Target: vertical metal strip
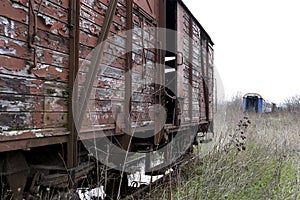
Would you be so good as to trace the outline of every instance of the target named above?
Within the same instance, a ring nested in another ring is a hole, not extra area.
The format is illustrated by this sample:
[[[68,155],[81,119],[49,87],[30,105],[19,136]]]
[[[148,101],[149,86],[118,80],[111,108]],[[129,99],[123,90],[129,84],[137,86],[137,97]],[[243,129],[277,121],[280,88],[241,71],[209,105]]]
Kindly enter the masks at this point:
[[[133,25],[133,0],[127,0],[127,14],[126,12],[127,17],[126,26],[127,31],[126,50],[126,65],[125,69],[126,73],[125,80],[126,81],[125,86],[125,92],[126,90],[125,98],[125,102],[129,102],[127,103],[130,104],[125,106],[125,112],[127,116],[130,121],[129,125],[127,125],[126,129],[130,134],[131,132],[131,115],[130,117],[132,103],[130,101],[132,93],[132,68],[133,64],[132,59],[132,45],[133,31],[132,33]]]
[[[210,67],[209,62],[209,44],[207,40],[206,41],[206,81],[207,89],[207,93],[206,98],[207,96],[206,107],[207,107],[206,110],[207,113],[206,114],[207,121],[211,120],[210,119],[210,108],[209,101],[210,91],[211,93],[210,89],[211,85],[210,83],[209,68]]]
[[[166,46],[166,44],[165,33],[163,29],[158,29],[160,30],[156,31],[157,45],[156,49],[155,76],[156,81],[155,88],[155,100],[155,104],[162,105],[163,101],[162,97],[163,93],[164,79],[165,74],[164,73],[164,50]],[[154,113],[155,118],[154,137],[154,144],[157,145],[159,144],[163,135],[163,130],[161,130],[161,126],[160,125],[163,119],[162,120],[161,116],[158,111],[155,110]],[[159,8],[158,13],[159,18],[158,21],[158,27],[161,28],[166,28],[166,1],[164,0],[160,0],[158,8]]]
[[[70,41],[69,64],[69,93],[68,122],[69,126],[70,134],[69,140],[67,146],[67,168],[71,169],[77,166],[77,161],[78,149],[77,151],[78,138],[77,140],[78,134],[75,125],[74,120],[73,109],[73,98],[77,98],[77,91],[74,92],[73,89],[79,65],[79,29],[80,7],[80,0],[69,0],[69,5],[70,11],[69,15],[70,31],[70,36],[69,43]],[[70,182],[73,187],[76,174],[71,173],[71,180]]]
[[[191,123],[193,120],[192,106],[193,100],[192,90],[193,84],[193,72],[192,74],[193,66],[192,62],[193,60],[193,21],[191,16],[189,16],[189,115]]]
[[[214,118],[213,116],[215,111],[214,98],[216,98],[214,94],[214,90],[215,84],[214,79],[215,81],[214,68],[214,62],[213,64],[214,58],[214,53],[212,47],[211,50],[212,62],[210,68],[211,66],[211,74],[212,72],[211,79],[211,97],[212,95],[211,104],[211,120],[215,119]]]
[[[121,135],[118,140],[123,149],[128,150],[129,150],[130,146],[130,142],[132,135],[131,136],[132,131],[131,124],[131,114],[130,116],[132,104],[131,102],[132,88],[132,43],[133,15],[133,0],[126,0],[127,9],[126,10],[126,26],[127,32],[126,37],[126,52],[125,81],[125,96],[124,107],[125,121],[125,128],[126,134]]]
[[[205,77],[204,68],[204,61],[203,58],[204,60],[203,51],[203,47],[202,46],[204,41],[203,40],[203,36],[202,31],[204,30],[200,29],[201,33],[200,34],[200,43],[201,47],[200,51],[201,59],[201,75],[203,79]]]
[[[209,63],[209,44],[207,39],[206,42],[206,76],[207,80],[206,80],[208,83],[209,79],[209,66],[210,68]],[[209,85],[209,83],[206,84]]]
[[[205,78],[204,67],[204,62],[203,49],[202,44],[203,46],[203,32],[202,34],[203,30],[201,29],[200,28],[201,33],[200,31],[200,51],[201,63],[200,61],[201,67],[201,71],[202,87],[203,91],[202,91],[200,91],[200,96],[202,93],[203,92],[204,96],[203,98],[205,98],[205,81],[204,76]],[[202,108],[203,110],[202,104],[202,96],[199,98],[201,99],[200,102],[200,120],[202,120]]]

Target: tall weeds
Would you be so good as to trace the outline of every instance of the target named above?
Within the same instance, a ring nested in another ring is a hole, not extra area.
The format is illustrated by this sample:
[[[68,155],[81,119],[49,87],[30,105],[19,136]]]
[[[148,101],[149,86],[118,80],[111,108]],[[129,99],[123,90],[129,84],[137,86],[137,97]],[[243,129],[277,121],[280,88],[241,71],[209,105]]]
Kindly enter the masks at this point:
[[[298,116],[291,112],[279,111],[271,114],[243,113],[239,106],[232,104],[223,108],[223,112],[216,115],[214,140],[210,143],[200,145],[195,151],[195,157],[192,162],[179,169],[173,181],[172,194],[172,199],[270,199],[295,199],[300,198],[299,191],[299,174],[298,167],[300,167],[300,128]],[[152,192],[150,199],[169,199],[170,187],[160,187]]]

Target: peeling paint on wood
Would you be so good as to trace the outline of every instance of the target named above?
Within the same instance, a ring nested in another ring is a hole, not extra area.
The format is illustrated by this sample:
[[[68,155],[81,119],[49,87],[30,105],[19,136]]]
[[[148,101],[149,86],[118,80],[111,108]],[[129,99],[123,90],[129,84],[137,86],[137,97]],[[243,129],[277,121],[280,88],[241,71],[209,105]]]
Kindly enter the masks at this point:
[[[42,111],[43,109],[43,102],[42,97],[38,96],[19,95],[9,94],[0,94],[0,112],[16,112],[35,111]]]
[[[21,22],[27,23],[27,16],[28,8],[19,4],[15,3],[12,3],[6,0],[2,0],[0,3],[1,4],[0,8],[0,12],[2,16],[5,16],[11,19]]]
[[[28,0],[1,0],[0,7],[0,112],[0,140],[6,140],[5,137],[16,138],[25,138],[50,137],[61,131],[62,134],[68,134],[67,130],[60,131],[67,125],[69,89],[68,82],[70,48],[69,44],[70,40],[69,1],[65,0],[53,0],[35,1],[34,10],[37,15],[37,34],[33,43],[34,49],[28,47],[28,28],[33,26],[33,20],[29,25],[28,8]],[[121,0],[118,4],[108,36],[109,42],[104,52],[104,57],[94,85],[95,96],[90,98],[96,102],[91,108],[91,112],[85,116],[84,127],[89,128],[97,127],[106,128],[114,128],[115,120],[113,114],[114,102],[118,102],[119,106],[123,110],[125,94],[126,44],[126,37],[120,33],[126,30],[127,7],[125,1]],[[133,36],[133,55],[131,59],[133,63],[131,104],[133,125],[141,126],[151,122],[153,114],[151,108],[154,103],[154,88],[151,84],[155,77],[155,69],[156,49],[155,32],[150,28],[157,26],[158,5],[156,0],[148,0],[149,4],[142,0],[134,0],[134,8],[133,20],[135,28]],[[104,17],[108,8],[109,0],[82,0],[80,14],[80,63],[84,63],[80,71],[80,85],[84,80],[89,67],[88,55],[97,44],[98,38],[102,28]],[[188,116],[188,73],[189,43],[188,39],[189,23],[189,15],[182,10],[178,13],[182,15],[179,26],[186,35],[179,42],[180,51],[184,53],[184,61],[186,65],[180,66],[179,72],[185,76],[179,78],[180,90],[179,94],[182,99],[183,112],[182,116],[187,120]],[[194,81],[192,83],[193,91],[193,118],[200,116],[197,107],[206,105],[201,97],[203,90],[203,86],[197,77],[201,76],[200,66],[196,65],[202,52],[206,47],[199,47],[201,31],[197,26],[193,25],[194,43],[198,48],[193,49],[194,55],[192,62],[195,64],[192,72]],[[119,119],[120,124],[124,124],[124,119]],[[210,60],[206,60],[204,64],[209,65]],[[42,3],[38,14],[39,2]],[[79,90],[83,86],[79,85]],[[140,28],[144,28],[143,32]],[[51,131],[52,127],[55,131]]]
[[[0,142],[6,141],[19,140],[26,139],[26,140],[37,137],[37,136],[42,137],[40,136],[46,137],[55,136],[66,135],[70,133],[64,128],[46,128],[44,129],[38,129],[24,130],[20,130],[8,131],[4,130],[1,132],[0,133]]]

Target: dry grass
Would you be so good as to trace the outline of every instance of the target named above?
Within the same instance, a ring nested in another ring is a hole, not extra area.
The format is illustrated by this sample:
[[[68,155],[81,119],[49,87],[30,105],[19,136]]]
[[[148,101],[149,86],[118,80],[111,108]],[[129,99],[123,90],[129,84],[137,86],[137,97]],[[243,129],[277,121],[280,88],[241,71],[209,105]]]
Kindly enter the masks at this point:
[[[171,191],[169,186],[161,187],[151,192],[151,196],[146,199],[187,199],[185,200],[195,199],[300,199],[300,185],[299,181],[300,171],[300,126],[298,117],[298,113],[284,112],[278,112],[270,114],[244,114],[237,105],[229,105],[224,109],[219,109],[219,113],[216,117],[216,122],[214,142],[202,145],[197,149],[195,159],[190,163],[179,170],[176,177],[171,180],[172,186]]]

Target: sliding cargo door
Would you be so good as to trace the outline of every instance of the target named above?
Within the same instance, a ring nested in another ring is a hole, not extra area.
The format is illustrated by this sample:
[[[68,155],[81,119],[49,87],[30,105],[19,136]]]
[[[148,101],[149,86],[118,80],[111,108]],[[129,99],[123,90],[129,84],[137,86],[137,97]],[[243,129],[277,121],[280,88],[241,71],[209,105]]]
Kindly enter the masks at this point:
[[[103,132],[108,135],[119,134],[124,125],[124,117],[119,117],[124,113],[125,95],[126,53],[126,42],[127,38],[124,33],[127,29],[126,25],[127,17],[127,6],[125,1],[118,2],[110,24],[105,22],[109,14],[110,5],[108,1],[104,0],[98,1],[90,1],[82,0],[80,6],[80,22],[79,55],[79,69],[77,77],[78,91],[78,107],[74,107],[74,114],[83,112],[82,124],[76,129],[80,129],[82,139],[92,137],[104,137]],[[101,42],[101,37],[106,31],[107,37]],[[81,110],[83,102],[87,104],[86,109]],[[86,95],[89,102],[82,101]],[[99,55],[99,52],[102,44],[103,50]],[[75,118],[80,118],[79,113]],[[103,27],[107,24],[109,27]],[[91,91],[89,92],[90,87]]]

